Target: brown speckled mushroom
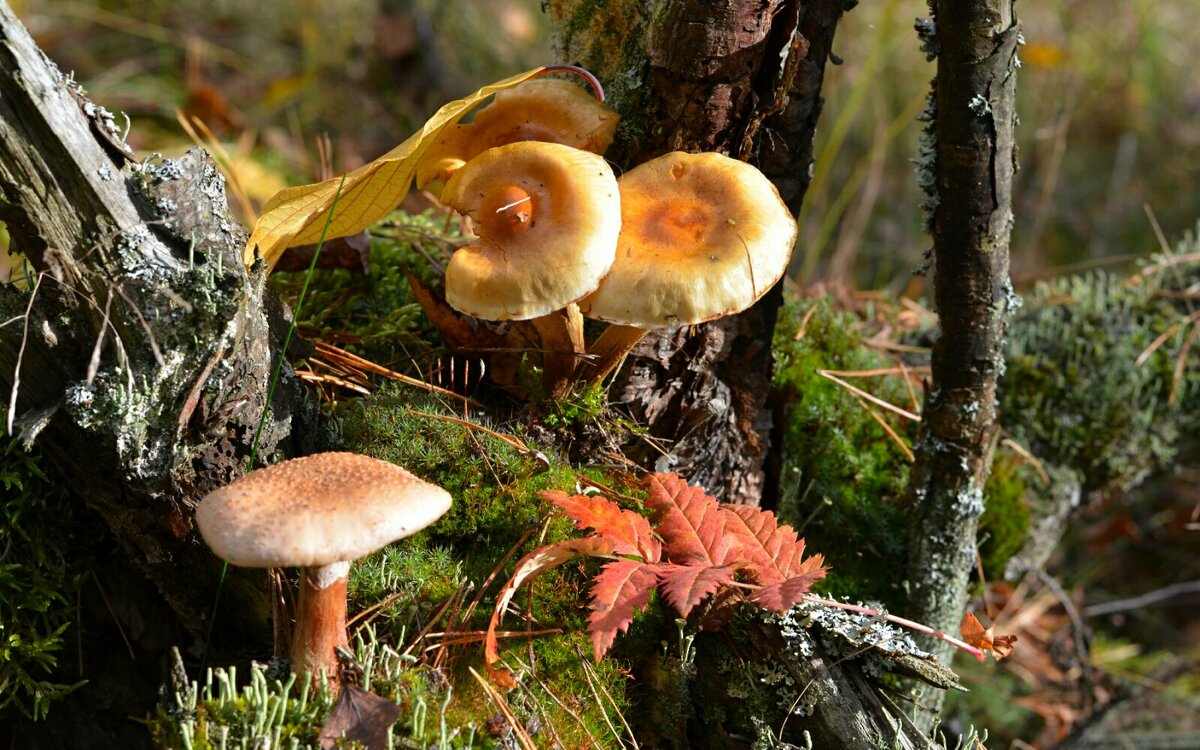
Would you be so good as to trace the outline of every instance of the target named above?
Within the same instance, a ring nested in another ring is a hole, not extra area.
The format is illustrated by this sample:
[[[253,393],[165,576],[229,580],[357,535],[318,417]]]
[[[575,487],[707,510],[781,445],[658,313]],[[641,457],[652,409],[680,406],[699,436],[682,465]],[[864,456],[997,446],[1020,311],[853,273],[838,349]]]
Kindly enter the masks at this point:
[[[742,311],[754,303],[780,279],[786,269],[797,233],[797,223],[770,181],[754,166],[719,154],[672,152],[637,166],[619,178],[621,225],[615,261],[596,291],[578,302],[582,314],[611,324],[588,349],[592,362],[584,367],[586,380],[595,382],[611,372],[648,330],[700,323]]]
[[[333,683],[338,671],[337,646],[348,646],[346,607],[348,573],[351,561],[425,528],[446,513],[452,500],[446,490],[423,481],[398,466],[363,455],[339,452],[317,454],[258,469],[207,495],[197,506],[196,519],[202,536],[217,555],[232,564],[245,567],[301,567],[292,650],[292,670],[315,678],[323,670]]]

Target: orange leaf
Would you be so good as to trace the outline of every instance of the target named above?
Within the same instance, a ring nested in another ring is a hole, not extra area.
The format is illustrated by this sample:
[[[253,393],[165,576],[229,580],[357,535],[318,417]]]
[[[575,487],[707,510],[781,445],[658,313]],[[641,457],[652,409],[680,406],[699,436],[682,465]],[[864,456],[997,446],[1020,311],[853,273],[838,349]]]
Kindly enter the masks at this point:
[[[575,558],[583,556],[608,556],[613,554],[612,543],[600,537],[593,536],[585,538],[560,542],[537,549],[521,558],[516,565],[513,575],[501,590],[485,636],[485,663],[492,682],[508,687],[515,687],[515,682],[507,670],[494,667],[499,660],[498,643],[495,633],[515,592],[523,582],[545,571],[561,565]]]
[[[624,509],[603,497],[579,495],[569,496],[559,491],[544,491],[539,493],[542,498],[552,502],[574,520],[577,528],[582,529],[591,528],[613,544],[614,551],[618,554],[635,555],[650,563],[659,562],[661,555],[661,544],[655,536],[648,520],[638,513]]]
[[[664,540],[666,556],[670,562],[682,565],[718,566],[737,561],[738,545],[735,536],[726,533],[726,518],[714,498],[705,494],[702,488],[688,486],[686,482],[673,473],[665,474],[651,474],[647,479],[649,494],[646,504],[652,509],[657,530]]]
[[[683,617],[687,617],[693,608],[719,588],[732,582],[735,574],[735,568],[727,565],[715,567],[699,565],[685,565],[664,564],[659,567],[659,581],[664,597]]]
[[[660,566],[632,560],[619,560],[605,565],[594,581],[591,593],[591,607],[593,611],[589,619],[589,629],[593,643],[595,660],[599,661],[611,645],[618,631],[626,633],[636,611],[644,607],[658,579],[657,572]]]
[[[825,577],[826,572],[823,566],[823,556],[818,554],[805,559],[801,566],[806,569],[781,582],[763,587],[752,595],[751,599],[764,608],[782,615],[805,597],[813,583]]]
[[[755,582],[764,587],[751,597],[765,608],[778,613],[786,612],[806,594],[814,582],[824,577],[823,556],[818,554],[805,558],[805,543],[789,525],[779,525],[773,513],[744,505],[723,505],[720,510],[728,515],[726,527],[728,533],[737,539],[740,546],[739,556],[747,562],[746,569]]]
[[[1014,635],[995,635],[992,627],[984,628],[976,616],[968,611],[964,616],[960,629],[963,640],[969,644],[983,651],[991,651],[997,660],[1007,657],[1013,652],[1015,642],[1019,639]]]
[[[513,87],[539,74],[543,68],[536,68],[481,88],[467,97],[445,104],[425,123],[422,129],[381,157],[346,174],[344,186],[340,177],[313,184],[286,188],[269,199],[253,229],[243,253],[243,261],[249,269],[258,254],[270,269],[287,247],[318,242],[320,238],[329,212],[337,195],[337,210],[329,222],[326,239],[352,235],[367,228],[387,215],[408,192],[419,160],[441,132],[454,124],[478,104],[499,91]]]

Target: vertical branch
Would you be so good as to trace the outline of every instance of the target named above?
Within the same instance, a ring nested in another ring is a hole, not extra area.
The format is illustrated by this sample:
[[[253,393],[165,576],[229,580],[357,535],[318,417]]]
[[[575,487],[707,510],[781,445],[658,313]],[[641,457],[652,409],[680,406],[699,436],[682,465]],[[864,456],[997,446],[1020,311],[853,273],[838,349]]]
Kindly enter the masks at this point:
[[[934,20],[917,22],[927,55],[937,57],[937,74],[926,114],[928,122],[922,144],[921,183],[927,193],[927,221],[933,240],[935,302],[941,331],[932,353],[932,379],[927,389],[922,425],[909,490],[913,521],[909,538],[910,616],[938,629],[955,633],[961,620],[974,559],[977,523],[984,508],[983,492],[998,432],[995,391],[1003,366],[1002,351],[1007,315],[1018,304],[1009,279],[1009,241],[1012,222],[1011,183],[1014,170],[1015,82],[1016,52],[1020,34],[1012,0],[933,1]],[[933,641],[924,645],[945,658],[949,655],[944,645]]]

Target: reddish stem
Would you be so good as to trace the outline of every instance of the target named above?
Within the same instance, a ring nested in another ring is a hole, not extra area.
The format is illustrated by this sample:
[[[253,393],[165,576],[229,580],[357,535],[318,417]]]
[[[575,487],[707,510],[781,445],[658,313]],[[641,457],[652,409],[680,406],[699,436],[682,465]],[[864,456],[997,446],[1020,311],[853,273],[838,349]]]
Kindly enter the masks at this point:
[[[315,683],[323,670],[331,688],[335,690],[340,665],[336,653],[337,646],[348,647],[346,607],[347,603],[348,563],[336,563],[331,566],[320,566],[301,569],[297,604],[296,623],[292,647],[292,672],[302,676],[307,674]]]
[[[983,651],[966,643],[959,639],[920,623],[859,605],[855,605],[822,598],[810,594],[805,596],[805,600],[814,603],[854,612],[874,617],[882,616],[888,621],[907,628],[933,636],[949,643],[954,646],[971,654],[981,663],[986,659]]]

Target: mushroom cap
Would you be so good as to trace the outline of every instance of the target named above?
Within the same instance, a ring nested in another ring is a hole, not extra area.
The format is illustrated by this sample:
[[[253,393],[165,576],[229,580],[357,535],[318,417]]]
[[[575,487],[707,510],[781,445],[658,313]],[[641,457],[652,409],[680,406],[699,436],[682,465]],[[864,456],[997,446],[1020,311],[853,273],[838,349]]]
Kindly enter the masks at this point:
[[[447,128],[423,156],[417,168],[416,183],[419,189],[439,180],[444,182],[467,162],[485,150],[514,142],[535,141],[559,143],[595,153],[603,153],[612,142],[619,119],[617,113],[597,100],[582,88],[566,80],[540,78],[530,80],[496,94],[492,102],[478,111],[472,122]]]
[[[478,238],[455,252],[446,268],[446,300],[453,308],[476,317],[491,320],[526,320],[556,311],[594,291],[614,261],[621,211],[617,183],[610,167],[600,156],[564,145],[540,142],[519,142],[490,149],[471,160],[448,181],[441,201],[475,220]]]
[[[452,498],[444,489],[421,480],[398,466],[359,454],[338,452],[314,454],[258,469],[208,494],[197,506],[196,519],[203,538],[218,556],[233,564],[246,567],[312,567],[353,560],[424,528],[447,512]]]
[[[697,323],[739,312],[753,304],[780,279],[787,267],[797,232],[796,221],[769,180],[752,165],[718,154],[673,152],[639,165],[619,178],[622,222],[615,262],[596,292],[579,302],[580,310],[588,317],[643,328],[669,327]]]

